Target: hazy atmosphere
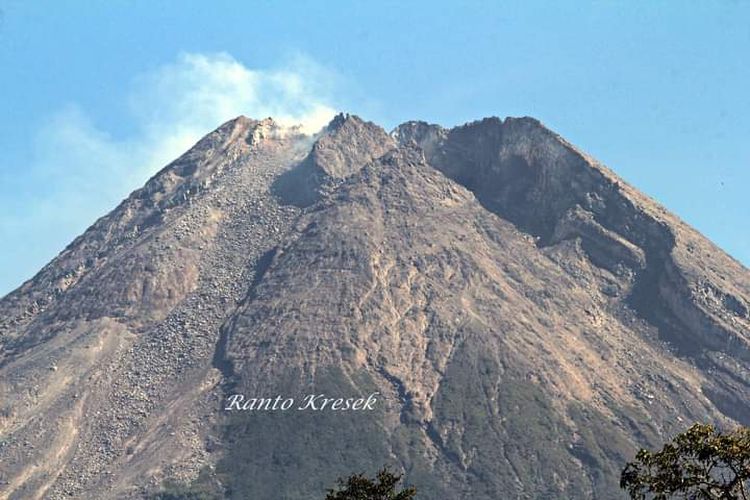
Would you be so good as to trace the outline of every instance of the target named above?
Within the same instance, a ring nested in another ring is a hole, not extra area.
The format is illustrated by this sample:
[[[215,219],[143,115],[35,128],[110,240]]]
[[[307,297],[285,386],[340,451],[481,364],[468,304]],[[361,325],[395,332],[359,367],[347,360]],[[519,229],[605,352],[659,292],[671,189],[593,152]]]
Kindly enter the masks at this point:
[[[171,2],[36,2],[0,1],[0,135],[3,147],[0,171],[0,296],[17,287],[94,221],[206,133],[239,113],[255,118],[271,116],[284,123],[303,123],[309,132],[319,129],[340,109],[391,128],[410,118],[451,126],[486,115],[535,117],[614,169],[621,176],[674,211],[747,266],[750,262],[749,204],[746,191],[750,181],[750,96],[746,90],[750,79],[750,2],[676,2],[621,2],[309,2],[183,2],[177,10]]]

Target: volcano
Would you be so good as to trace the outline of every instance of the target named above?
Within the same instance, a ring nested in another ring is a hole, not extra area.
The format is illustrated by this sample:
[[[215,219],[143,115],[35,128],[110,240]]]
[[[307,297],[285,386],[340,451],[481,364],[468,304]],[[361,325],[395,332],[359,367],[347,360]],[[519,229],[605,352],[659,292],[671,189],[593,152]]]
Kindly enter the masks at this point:
[[[695,422],[750,425],[750,271],[674,215],[533,118],[489,118],[449,129],[422,122],[405,122],[390,133],[355,116],[341,113],[315,136],[267,119],[236,118],[218,127],[89,228],[35,276],[0,301],[0,498],[155,498],[169,490],[205,495],[188,498],[321,499],[339,476],[391,466],[426,499],[621,498],[618,473],[639,447],[657,446]]]

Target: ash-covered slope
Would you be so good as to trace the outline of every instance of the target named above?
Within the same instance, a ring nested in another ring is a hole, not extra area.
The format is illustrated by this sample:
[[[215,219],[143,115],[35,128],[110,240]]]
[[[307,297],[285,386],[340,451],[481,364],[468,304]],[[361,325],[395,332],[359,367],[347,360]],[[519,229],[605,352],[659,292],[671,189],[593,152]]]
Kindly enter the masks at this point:
[[[391,134],[354,116],[340,115],[319,135],[311,138],[272,122],[238,118],[217,129],[89,229],[35,277],[0,303],[0,498],[140,498],[159,490],[166,478],[235,498],[319,498],[338,476],[391,463],[427,498],[616,498],[619,469],[638,446],[656,444],[694,421],[750,424],[750,273],[709,241],[533,119],[487,119],[449,130],[415,121],[400,126]],[[242,393],[249,397],[300,396],[320,392],[343,397],[382,393],[373,412],[224,412],[227,394]]]

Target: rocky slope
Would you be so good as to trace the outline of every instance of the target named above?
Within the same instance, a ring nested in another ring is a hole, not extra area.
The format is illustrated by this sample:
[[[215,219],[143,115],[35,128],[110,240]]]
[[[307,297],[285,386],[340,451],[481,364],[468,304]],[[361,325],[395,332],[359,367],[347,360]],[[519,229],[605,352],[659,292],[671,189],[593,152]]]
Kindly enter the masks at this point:
[[[354,116],[340,114],[317,136],[242,116],[221,126],[97,222],[31,280],[0,301],[0,498],[142,498],[156,495],[169,481],[232,498],[319,498],[338,476],[390,463],[427,498],[616,498],[619,469],[638,446],[657,444],[694,421],[750,425],[750,272],[704,237],[532,118],[487,119],[451,129],[419,122],[404,123],[390,134]],[[229,394],[265,397],[319,393],[347,397],[382,394],[373,412],[228,412],[223,410]]]

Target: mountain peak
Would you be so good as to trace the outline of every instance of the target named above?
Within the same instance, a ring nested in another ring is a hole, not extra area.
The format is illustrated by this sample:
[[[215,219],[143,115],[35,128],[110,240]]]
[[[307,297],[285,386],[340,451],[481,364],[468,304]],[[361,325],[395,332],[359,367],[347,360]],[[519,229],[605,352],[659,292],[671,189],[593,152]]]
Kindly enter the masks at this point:
[[[362,118],[357,115],[345,112],[340,112],[334,116],[324,129],[327,133],[334,133],[339,130],[344,129],[360,129],[364,127],[367,128],[380,128],[379,126],[371,122],[363,120]]]
[[[342,127],[345,123],[350,122],[362,122],[361,118],[355,115],[345,112],[338,112],[334,117],[328,124],[326,127],[327,130],[332,131]]]
[[[313,145],[310,156],[311,162],[328,175],[337,178],[343,178],[353,173],[363,165],[380,156],[395,145],[386,132],[378,125],[363,120],[357,116],[346,113],[339,113],[329,124],[322,135],[316,141]]]

